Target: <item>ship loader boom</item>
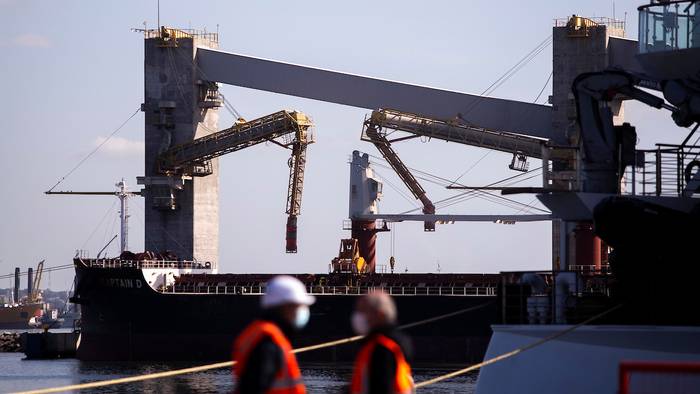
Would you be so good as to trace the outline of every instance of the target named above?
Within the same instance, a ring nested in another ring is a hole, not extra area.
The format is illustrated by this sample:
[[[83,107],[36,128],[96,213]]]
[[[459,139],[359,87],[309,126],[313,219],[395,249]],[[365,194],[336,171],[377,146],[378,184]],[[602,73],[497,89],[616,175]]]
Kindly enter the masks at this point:
[[[516,157],[527,157],[542,158],[548,139],[521,134],[493,130],[472,126],[459,119],[453,120],[442,120],[402,111],[387,109],[377,109],[364,121],[362,140],[372,142],[391,166],[416,199],[420,200],[423,205],[423,213],[427,215],[435,215],[435,206],[427,196],[426,192],[404,164],[393,149],[391,143],[419,137],[432,138],[511,153]],[[391,140],[387,139],[387,130],[403,131],[412,135]],[[435,221],[424,221],[424,231],[435,231]]]
[[[297,217],[300,213],[306,157],[307,145],[314,142],[313,135],[309,132],[313,124],[310,118],[301,112],[283,110],[251,121],[241,120],[231,127],[170,148],[160,154],[157,163],[159,172],[167,175],[206,176],[212,174],[211,159],[265,142],[271,142],[284,148],[290,149],[292,153],[289,163],[290,171],[286,209],[288,217],[286,231],[286,253],[297,253],[296,233],[297,229]]]

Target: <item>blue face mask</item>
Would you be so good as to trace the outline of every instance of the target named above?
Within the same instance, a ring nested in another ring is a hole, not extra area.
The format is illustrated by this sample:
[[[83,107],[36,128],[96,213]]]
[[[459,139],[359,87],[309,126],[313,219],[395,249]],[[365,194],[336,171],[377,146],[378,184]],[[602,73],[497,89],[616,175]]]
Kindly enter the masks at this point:
[[[294,324],[295,328],[300,329],[304,328],[307,324],[309,320],[310,316],[310,311],[308,306],[302,305],[296,309]]]

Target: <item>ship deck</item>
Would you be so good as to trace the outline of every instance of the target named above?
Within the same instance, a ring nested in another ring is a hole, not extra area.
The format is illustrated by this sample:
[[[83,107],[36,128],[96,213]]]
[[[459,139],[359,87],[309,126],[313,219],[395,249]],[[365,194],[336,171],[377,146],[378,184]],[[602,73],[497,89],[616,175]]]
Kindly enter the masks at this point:
[[[408,295],[490,296],[496,296],[496,289],[501,279],[499,274],[472,273],[370,273],[361,275],[350,273],[287,273],[302,281],[306,286],[309,293],[317,295],[353,295],[364,294],[374,291],[383,291],[395,296]],[[184,272],[175,277],[174,281],[155,290],[164,293],[214,294],[241,294],[252,295],[264,293],[265,283],[278,274],[264,273],[192,273],[191,270],[205,270],[211,267],[201,263],[189,261],[147,259],[143,260],[101,259],[88,259],[80,258],[75,260],[76,264],[87,268],[108,269],[176,269]]]

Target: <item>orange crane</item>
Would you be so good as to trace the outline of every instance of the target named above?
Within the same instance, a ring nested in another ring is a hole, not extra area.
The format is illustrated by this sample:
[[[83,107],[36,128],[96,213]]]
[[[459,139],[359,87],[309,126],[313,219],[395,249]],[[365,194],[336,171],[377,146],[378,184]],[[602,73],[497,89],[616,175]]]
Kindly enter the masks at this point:
[[[39,285],[40,287],[42,277],[44,264],[45,260],[42,260],[38,263],[35,275],[33,279],[32,287],[31,292],[28,296],[28,302],[30,303],[39,302]]]

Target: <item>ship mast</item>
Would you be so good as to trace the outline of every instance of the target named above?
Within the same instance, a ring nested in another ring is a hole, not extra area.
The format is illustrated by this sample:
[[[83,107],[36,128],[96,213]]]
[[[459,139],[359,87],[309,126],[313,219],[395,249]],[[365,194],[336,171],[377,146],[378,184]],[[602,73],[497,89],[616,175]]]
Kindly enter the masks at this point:
[[[130,195],[127,190],[127,186],[123,177],[116,185],[119,189],[116,194],[120,201],[120,254],[128,250],[128,220],[130,215],[128,213],[128,199]]]
[[[114,185],[119,189],[115,192],[96,192],[52,191],[51,190],[44,193],[46,194],[53,195],[102,195],[117,196],[120,201],[120,253],[128,250],[128,220],[130,216],[128,212],[128,200],[130,196],[141,195],[141,191],[129,191],[125,180],[123,177],[119,182]]]

